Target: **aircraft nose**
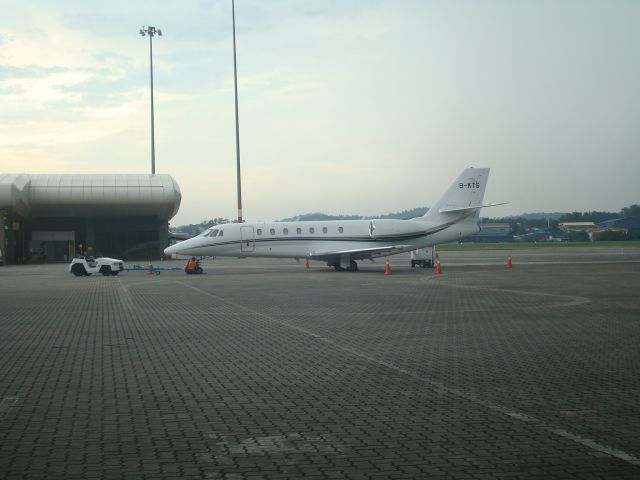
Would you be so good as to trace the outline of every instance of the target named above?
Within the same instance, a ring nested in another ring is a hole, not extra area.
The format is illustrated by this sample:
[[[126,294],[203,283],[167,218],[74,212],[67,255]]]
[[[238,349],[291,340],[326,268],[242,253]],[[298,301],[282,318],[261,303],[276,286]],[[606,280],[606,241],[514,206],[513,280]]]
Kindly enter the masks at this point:
[[[169,255],[173,253],[175,253],[176,249],[176,245],[172,245],[164,249],[164,253],[165,255]]]

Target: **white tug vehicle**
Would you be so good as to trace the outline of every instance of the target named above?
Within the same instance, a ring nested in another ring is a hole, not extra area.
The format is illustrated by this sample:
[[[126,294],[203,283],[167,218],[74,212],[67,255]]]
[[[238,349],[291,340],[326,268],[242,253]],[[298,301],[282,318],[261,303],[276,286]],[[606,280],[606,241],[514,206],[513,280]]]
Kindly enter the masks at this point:
[[[100,273],[105,276],[113,275],[114,276],[124,270],[123,261],[107,257],[102,257],[94,258],[90,256],[78,256],[74,258],[69,266],[69,272],[77,276],[89,276],[95,273]]]

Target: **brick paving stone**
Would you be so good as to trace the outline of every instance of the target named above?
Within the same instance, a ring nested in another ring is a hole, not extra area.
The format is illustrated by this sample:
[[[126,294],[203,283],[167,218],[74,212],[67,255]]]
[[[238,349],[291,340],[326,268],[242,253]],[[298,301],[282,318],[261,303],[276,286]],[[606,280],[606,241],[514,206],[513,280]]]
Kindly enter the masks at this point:
[[[0,410],[0,478],[283,478],[479,478],[640,479],[640,466],[590,447],[593,442],[640,457],[640,353],[640,300],[635,289],[640,279],[638,264],[521,265],[511,271],[481,267],[449,267],[443,276],[397,267],[392,278],[382,276],[378,266],[364,266],[359,274],[343,275],[324,269],[278,268],[239,262],[208,267],[208,275],[196,278],[167,273],[151,279],[131,272],[115,278],[76,278],[66,274],[64,266],[2,267],[0,274],[0,399],[18,398],[10,408]]]

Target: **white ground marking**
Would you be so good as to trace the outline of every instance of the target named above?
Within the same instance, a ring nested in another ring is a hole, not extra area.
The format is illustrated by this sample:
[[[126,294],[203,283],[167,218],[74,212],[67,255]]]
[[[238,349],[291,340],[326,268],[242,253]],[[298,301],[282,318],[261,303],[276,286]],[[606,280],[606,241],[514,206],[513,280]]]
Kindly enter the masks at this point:
[[[557,294],[527,290],[518,290],[464,285],[452,285],[452,284],[436,282],[447,277],[439,276],[438,277],[432,276],[433,277],[422,278],[422,282],[427,282],[446,287],[452,288],[467,289],[505,293],[533,296],[560,298],[568,299],[568,301],[553,305],[554,307],[567,306],[575,306],[592,302],[589,298],[585,297],[561,294]],[[524,307],[520,307],[521,310]]]
[[[335,348],[389,369],[406,375],[429,385],[436,389],[436,391],[453,395],[507,416],[534,426],[540,429],[554,434],[594,450],[614,457],[636,466],[640,466],[640,458],[615,448],[600,444],[595,441],[553,426],[526,414],[518,412],[507,407],[481,398],[475,395],[456,388],[447,386],[443,383],[430,380],[410,371],[389,362],[383,361],[349,347],[337,343],[330,339],[299,326],[289,324],[273,317],[188,284],[178,281],[176,283],[222,302],[253,314],[274,323],[299,332],[317,339]]]
[[[595,261],[590,261],[588,260],[582,261],[526,261],[516,259],[514,262],[514,266],[523,265],[533,266],[538,265],[582,265],[603,264],[607,265],[614,264],[621,264],[640,263],[640,260],[617,260]],[[503,266],[507,261],[495,262],[472,262],[454,259],[448,259],[446,263],[442,263],[443,268],[446,266]]]
[[[130,292],[128,286],[124,284],[120,278],[116,277],[116,279],[119,283],[120,295],[117,296],[121,304],[125,311],[138,311],[137,307],[134,302]]]

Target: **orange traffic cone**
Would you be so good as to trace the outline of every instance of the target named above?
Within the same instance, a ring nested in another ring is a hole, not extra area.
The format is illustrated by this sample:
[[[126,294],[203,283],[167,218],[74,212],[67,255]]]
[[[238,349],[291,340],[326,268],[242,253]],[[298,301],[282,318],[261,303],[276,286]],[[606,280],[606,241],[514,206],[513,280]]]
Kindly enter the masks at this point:
[[[385,270],[384,275],[392,275],[392,274],[389,261],[388,258],[386,259]]]
[[[506,268],[510,269],[513,268],[512,260],[510,256],[509,256],[507,260]]]
[[[436,260],[435,274],[441,274],[443,273],[440,260]]]
[[[304,268],[307,269],[311,268],[310,267],[309,259],[307,258],[305,258]]]

